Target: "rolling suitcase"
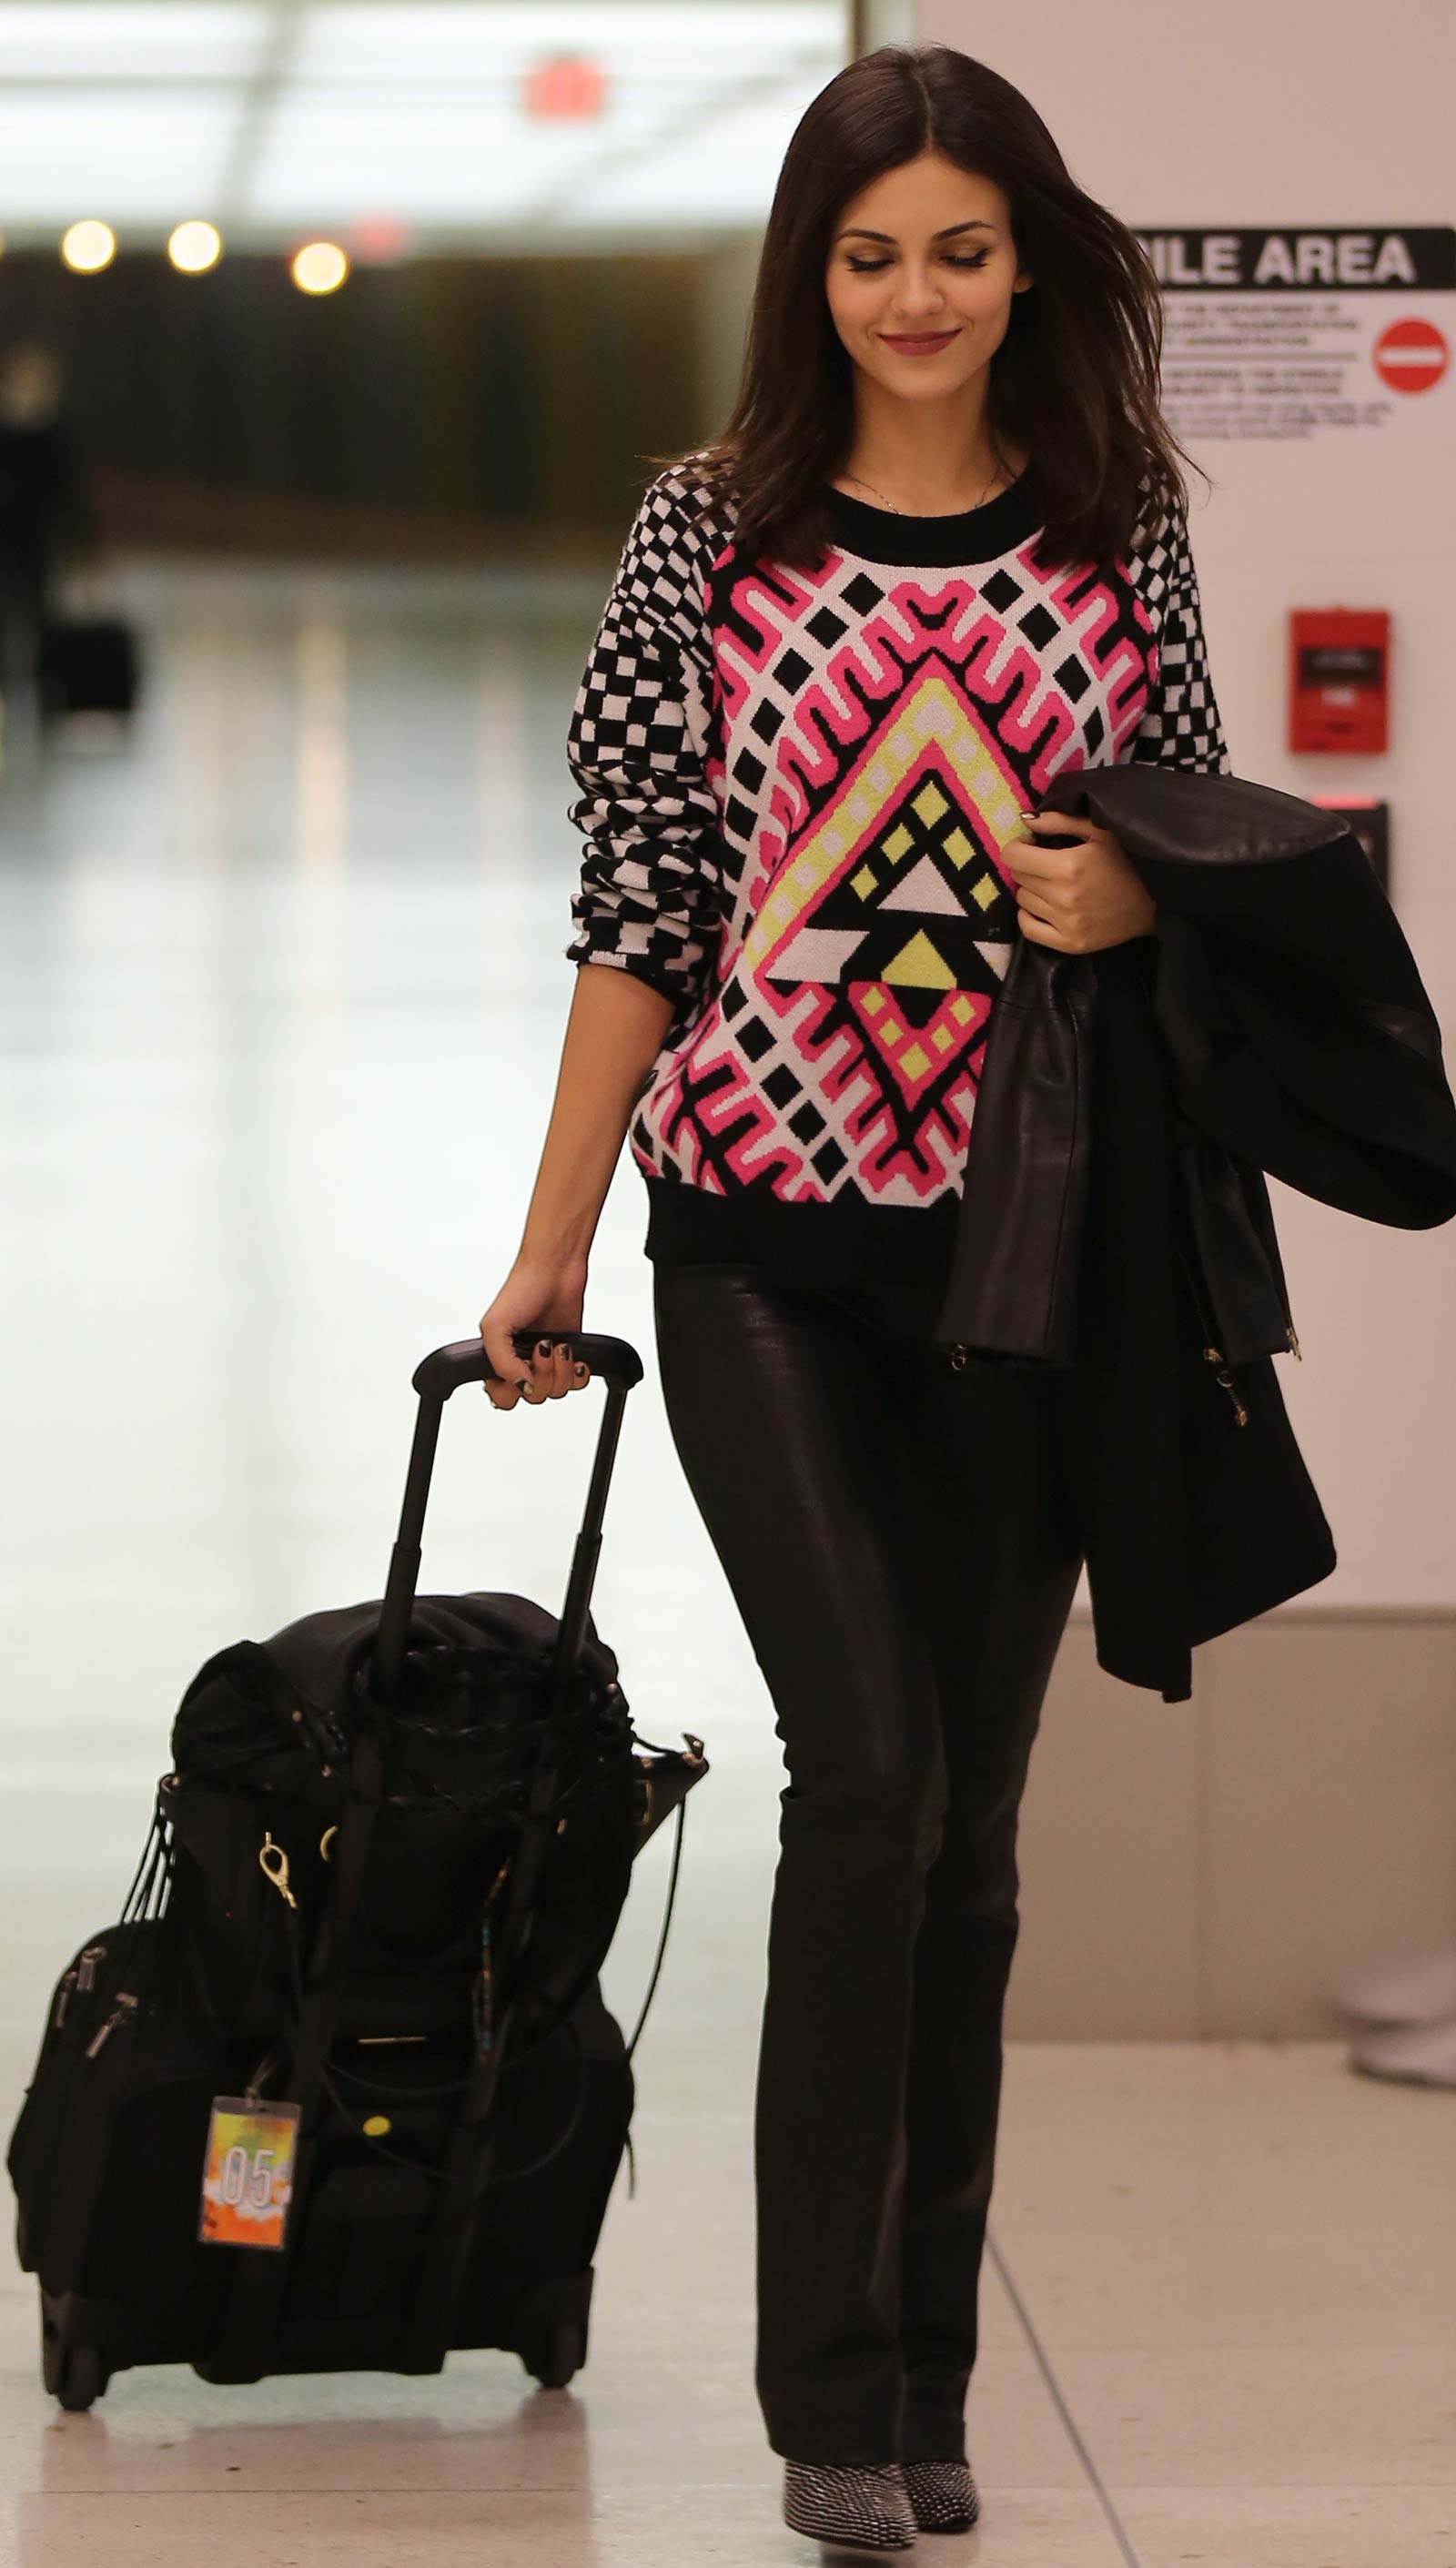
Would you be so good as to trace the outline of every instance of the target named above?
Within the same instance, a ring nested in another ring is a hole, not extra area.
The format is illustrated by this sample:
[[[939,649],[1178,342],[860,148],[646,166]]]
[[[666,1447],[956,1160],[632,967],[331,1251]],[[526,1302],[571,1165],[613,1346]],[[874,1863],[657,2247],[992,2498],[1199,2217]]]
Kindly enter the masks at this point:
[[[10,2143],[21,2262],[40,2282],[43,2379],[65,2408],[87,2408],[125,2366],[185,2361],[214,2383],[306,2370],[438,2371],[453,2348],[503,2347],[545,2386],[567,2382],[586,2358],[595,2245],[630,2128],[635,2094],[631,2058],[658,1980],[676,1886],[687,1792],[708,1768],[700,1739],[675,1752],[640,1741],[589,1604],[621,1418],[641,1361],[624,1341],[579,1334],[571,1344],[608,1386],[586,1506],[560,1620],[522,1597],[417,1595],[423,1528],[440,1417],[453,1390],[488,1375],[479,1339],[437,1349],[415,1373],[420,1403],[400,1529],[382,1602],[304,1618],[266,1645],[241,1644],[209,1661],[183,1696],[152,1830],[121,1921],[86,1945],[57,1985],[35,2075]],[[653,1974],[630,2044],[603,2002],[598,1974],[637,1850],[674,1809],[679,1833]]]
[[[140,656],[132,629],[121,617],[48,618],[41,629],[40,672],[41,703],[48,717],[97,712],[127,717],[135,711],[140,689]]]

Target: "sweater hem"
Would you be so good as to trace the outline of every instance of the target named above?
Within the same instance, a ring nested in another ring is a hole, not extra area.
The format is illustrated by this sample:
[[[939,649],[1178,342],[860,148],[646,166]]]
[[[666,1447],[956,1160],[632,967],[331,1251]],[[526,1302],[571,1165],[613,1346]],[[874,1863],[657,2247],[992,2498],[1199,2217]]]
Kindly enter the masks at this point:
[[[855,1193],[823,1201],[792,1202],[757,1187],[720,1195],[696,1185],[643,1170],[648,1198],[647,1257],[660,1263],[715,1262],[754,1264],[790,1280],[834,1284],[942,1286],[948,1282],[961,1196],[952,1190],[923,1206],[876,1206]]]

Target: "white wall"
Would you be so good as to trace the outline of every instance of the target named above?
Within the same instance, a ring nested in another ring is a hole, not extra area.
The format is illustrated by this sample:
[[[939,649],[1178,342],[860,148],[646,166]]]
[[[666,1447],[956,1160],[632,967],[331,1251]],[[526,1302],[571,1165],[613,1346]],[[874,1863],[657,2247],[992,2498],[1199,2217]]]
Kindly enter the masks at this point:
[[[1328,436],[1307,444],[1197,442],[1182,438],[1217,486],[1189,473],[1190,519],[1212,669],[1235,772],[1293,793],[1378,793],[1391,803],[1391,896],[1456,1063],[1456,505],[1452,443]],[[957,43],[1020,87],[1051,129],[1078,184],[1133,225],[1449,223],[1456,211],[1451,113],[1456,96],[1456,11],[1447,0],[1391,0],[1376,13],[1352,0],[1228,0],[1212,11],[1112,0],[1091,11],[1082,0],[919,0],[918,36]],[[1271,1188],[1305,1362],[1278,1360],[1278,1374],[1303,1450],[1334,1531],[1339,1566],[1308,1603],[1415,1606],[1456,1601],[1456,1225],[1411,1235],[1326,1210],[1275,1182]],[[1392,746],[1385,758],[1293,757],[1285,747],[1285,660],[1289,606],[1379,605],[1392,610]]]

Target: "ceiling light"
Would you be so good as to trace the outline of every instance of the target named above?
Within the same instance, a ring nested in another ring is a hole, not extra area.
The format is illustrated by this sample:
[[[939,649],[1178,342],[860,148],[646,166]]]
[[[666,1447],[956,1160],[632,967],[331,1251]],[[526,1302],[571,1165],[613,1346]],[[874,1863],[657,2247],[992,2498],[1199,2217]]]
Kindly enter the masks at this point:
[[[334,242],[321,240],[306,244],[297,251],[291,263],[292,279],[301,291],[314,295],[328,294],[343,284],[350,270],[345,252]]]
[[[77,273],[96,273],[109,265],[116,253],[116,237],[106,222],[94,219],[83,219],[71,225],[64,235],[61,244],[61,254],[66,264]]]
[[[174,228],[167,243],[168,256],[174,268],[185,274],[201,274],[216,264],[222,253],[222,236],[212,224],[204,220],[192,219],[183,222]]]

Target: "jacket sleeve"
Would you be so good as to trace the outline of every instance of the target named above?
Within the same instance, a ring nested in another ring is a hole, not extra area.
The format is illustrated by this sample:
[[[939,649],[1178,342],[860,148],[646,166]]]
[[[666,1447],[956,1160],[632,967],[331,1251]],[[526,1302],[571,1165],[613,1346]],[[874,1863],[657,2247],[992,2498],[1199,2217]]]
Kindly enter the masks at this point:
[[[1172,765],[1198,772],[1228,774],[1232,769],[1208,664],[1198,583],[1182,502],[1170,513],[1164,510],[1140,550],[1142,592],[1157,625],[1157,662],[1149,701],[1134,736],[1127,763]]]
[[[646,981],[691,1013],[711,986],[721,927],[723,878],[719,804],[708,773],[713,668],[704,590],[715,546],[694,498],[702,489],[682,467],[673,467],[649,486],[629,531],[577,692],[569,726],[566,763],[579,791],[567,812],[586,840],[571,910],[576,932],[564,950],[569,960],[613,965]]]

